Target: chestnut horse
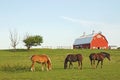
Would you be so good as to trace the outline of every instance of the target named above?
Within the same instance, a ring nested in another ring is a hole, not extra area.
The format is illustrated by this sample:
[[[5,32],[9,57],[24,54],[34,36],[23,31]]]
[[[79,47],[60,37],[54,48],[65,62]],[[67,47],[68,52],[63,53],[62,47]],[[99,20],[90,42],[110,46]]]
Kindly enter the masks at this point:
[[[69,69],[71,64],[73,66],[72,62],[74,62],[78,61],[78,69],[82,69],[82,62],[83,58],[81,54],[68,54],[65,59],[64,64],[64,69],[68,68],[67,67],[67,63],[69,62]],[[80,65],[81,65],[81,66],[80,67]]]
[[[45,66],[47,71],[50,70],[51,70],[51,61],[49,57],[47,55],[43,54],[44,55],[33,55],[31,58],[32,63],[31,67],[31,71],[35,71],[35,70],[34,66],[36,62],[42,64],[42,72],[44,69],[44,64]]]
[[[94,69],[95,67],[95,60],[97,60],[98,61],[96,67],[96,69],[99,64],[100,61],[101,63],[101,69],[102,67],[104,58],[107,58],[110,62],[110,54],[105,52],[101,52],[99,53],[91,53],[89,56],[89,58],[91,62],[91,65]]]

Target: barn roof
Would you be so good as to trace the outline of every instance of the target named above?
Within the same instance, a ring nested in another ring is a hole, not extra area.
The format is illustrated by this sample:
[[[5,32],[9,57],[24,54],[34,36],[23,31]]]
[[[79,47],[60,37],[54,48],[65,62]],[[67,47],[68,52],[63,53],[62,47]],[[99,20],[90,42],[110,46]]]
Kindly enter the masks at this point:
[[[84,44],[89,44],[92,40],[92,39],[95,34],[89,34],[91,35],[86,35],[82,36],[79,38],[78,38],[75,40],[73,45]]]

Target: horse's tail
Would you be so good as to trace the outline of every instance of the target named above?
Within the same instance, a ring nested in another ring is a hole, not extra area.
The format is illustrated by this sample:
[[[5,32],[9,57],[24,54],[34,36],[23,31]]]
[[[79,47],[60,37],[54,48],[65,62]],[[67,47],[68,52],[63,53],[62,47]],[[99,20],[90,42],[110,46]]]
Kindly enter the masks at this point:
[[[51,60],[48,56],[48,62],[47,60],[48,65],[48,69],[51,70],[52,68]]]

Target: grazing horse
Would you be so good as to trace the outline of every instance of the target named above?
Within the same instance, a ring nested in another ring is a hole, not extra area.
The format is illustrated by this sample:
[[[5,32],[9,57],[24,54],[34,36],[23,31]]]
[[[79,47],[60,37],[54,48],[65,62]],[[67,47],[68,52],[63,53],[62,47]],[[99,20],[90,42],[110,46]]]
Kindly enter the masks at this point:
[[[64,69],[68,68],[67,67],[67,63],[69,62],[69,69],[71,64],[73,66],[72,62],[74,62],[78,61],[78,69],[82,69],[82,62],[83,58],[81,54],[68,54],[65,59],[64,64]],[[81,64],[81,68],[80,66]]]
[[[51,62],[50,58],[46,55],[42,54],[44,55],[33,55],[31,58],[32,63],[31,67],[31,71],[35,71],[35,70],[34,66],[36,62],[42,64],[42,72],[44,69],[44,64],[45,66],[47,71],[50,70],[51,70]]]
[[[99,53],[91,53],[89,56],[89,58],[91,62],[91,65],[94,69],[95,67],[95,60],[97,60],[98,61],[96,67],[96,69],[100,61],[101,63],[101,69],[102,67],[104,58],[107,58],[110,62],[110,54],[105,52],[101,52]]]

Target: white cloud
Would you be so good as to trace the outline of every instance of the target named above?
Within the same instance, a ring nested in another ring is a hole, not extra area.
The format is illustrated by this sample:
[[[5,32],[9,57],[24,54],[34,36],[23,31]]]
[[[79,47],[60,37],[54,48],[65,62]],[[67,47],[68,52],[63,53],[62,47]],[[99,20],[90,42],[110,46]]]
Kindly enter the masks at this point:
[[[105,31],[110,31],[108,30],[112,31],[110,30],[115,31],[119,31],[120,27],[120,24],[108,23],[102,22],[92,21],[82,20],[69,17],[63,16],[59,17],[65,20],[69,21],[73,23],[81,25],[83,27],[90,27],[98,30],[99,29]]]
[[[89,21],[77,19],[71,18],[72,17],[61,16],[62,19],[70,21],[74,23],[77,23],[83,26],[89,26],[87,27],[94,26],[103,26],[105,24],[103,23],[93,21]]]
[[[73,22],[79,22],[79,20],[68,17],[63,16],[59,16],[63,19],[66,20]]]

